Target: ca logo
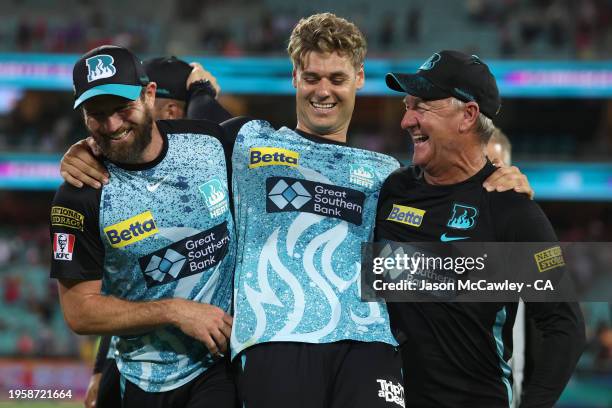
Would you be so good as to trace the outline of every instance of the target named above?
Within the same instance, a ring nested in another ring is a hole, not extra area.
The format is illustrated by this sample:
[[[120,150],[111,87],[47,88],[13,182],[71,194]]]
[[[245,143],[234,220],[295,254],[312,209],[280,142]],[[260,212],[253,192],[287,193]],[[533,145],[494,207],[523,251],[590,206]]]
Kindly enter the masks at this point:
[[[440,61],[441,57],[438,53],[434,53],[430,58],[421,65],[419,69],[422,70],[429,70],[433,68],[438,61]]]
[[[113,57],[109,55],[104,54],[86,59],[86,62],[88,70],[88,82],[111,77],[116,74],[116,69],[114,65],[113,66],[114,61]]]

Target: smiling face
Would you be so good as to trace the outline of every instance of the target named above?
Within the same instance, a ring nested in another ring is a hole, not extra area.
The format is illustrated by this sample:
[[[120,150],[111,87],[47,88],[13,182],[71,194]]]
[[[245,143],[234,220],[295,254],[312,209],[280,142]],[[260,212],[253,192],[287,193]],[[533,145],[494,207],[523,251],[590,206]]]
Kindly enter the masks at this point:
[[[83,106],[83,112],[86,126],[105,156],[110,160],[122,163],[140,163],[144,161],[143,154],[151,142],[153,121],[152,114],[152,107],[147,96],[150,92],[149,85],[145,91],[144,96],[133,101],[121,97],[110,95],[97,96],[85,102]],[[153,94],[156,86],[152,86]]]
[[[420,166],[426,171],[431,172],[436,169],[442,169],[450,167],[450,163],[455,157],[459,157],[458,153],[463,147],[458,130],[460,127],[463,116],[463,112],[451,103],[451,98],[442,99],[433,101],[426,101],[408,94],[404,99],[406,110],[401,122],[401,127],[409,132],[414,144],[413,164]]]
[[[303,131],[337,141],[345,141],[348,128],[354,108],[356,91],[364,86],[364,75],[363,66],[355,69],[350,58],[335,52],[320,52],[312,51],[305,54],[302,66],[293,69],[293,84],[296,89],[297,128]]]

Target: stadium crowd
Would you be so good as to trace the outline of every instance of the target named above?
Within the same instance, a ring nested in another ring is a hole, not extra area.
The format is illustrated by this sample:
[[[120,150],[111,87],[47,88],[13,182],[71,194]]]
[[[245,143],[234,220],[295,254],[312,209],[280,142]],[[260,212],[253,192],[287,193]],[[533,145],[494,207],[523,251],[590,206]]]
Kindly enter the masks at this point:
[[[400,57],[413,56],[422,58],[418,44],[429,44],[440,35],[423,24],[431,19],[440,21],[440,26],[457,26],[455,11],[444,13],[450,6],[441,1],[433,1],[426,5],[410,0],[401,11],[396,10],[392,1],[378,2],[376,9],[366,2],[343,1],[331,5],[320,0],[308,5],[267,0],[248,2],[241,0],[220,1],[214,0],[200,1],[188,0],[160,2],[159,10],[168,10],[169,16],[152,18],[145,7],[135,7],[133,11],[143,14],[139,19],[127,18],[111,7],[102,7],[92,2],[63,0],[69,12],[60,14],[51,12],[31,13],[28,0],[6,2],[16,11],[0,15],[0,51],[74,53],[108,43],[125,46],[143,55],[173,53],[235,56],[258,55],[283,55],[287,36],[300,17],[319,9],[329,9],[359,22],[372,45],[371,56]],[[609,0],[466,0],[457,10],[464,17],[458,21],[467,37],[480,30],[491,30],[497,39],[497,44],[468,41],[465,48],[487,58],[545,58],[593,60],[610,58],[612,47],[612,6]],[[192,28],[179,34],[194,38],[179,39],[166,26],[184,26]],[[230,17],[237,23],[230,27],[224,22]]]

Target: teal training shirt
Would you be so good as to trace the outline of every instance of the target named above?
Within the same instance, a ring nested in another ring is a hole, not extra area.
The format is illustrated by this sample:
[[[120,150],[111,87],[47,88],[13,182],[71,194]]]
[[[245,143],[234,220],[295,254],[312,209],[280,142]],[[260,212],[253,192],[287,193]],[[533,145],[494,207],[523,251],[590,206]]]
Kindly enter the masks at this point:
[[[361,243],[371,240],[379,191],[384,179],[399,166],[397,160],[382,154],[349,147],[320,138],[305,137],[287,128],[276,130],[264,121],[250,121],[243,126],[238,133],[232,156],[233,186],[238,242],[234,298],[235,316],[231,342],[232,356],[253,345],[266,342],[289,341],[312,343],[327,343],[345,340],[397,344],[391,332],[385,303],[366,303],[360,301],[360,273]]]
[[[52,277],[62,279],[94,280],[102,278],[102,289],[105,294],[131,301],[143,301],[170,298],[181,298],[214,305],[229,312],[231,305],[232,283],[235,254],[234,226],[231,213],[226,160],[229,150],[218,125],[202,121],[161,121],[156,123],[164,140],[163,152],[154,162],[139,166],[128,166],[107,162],[107,168],[111,175],[109,184],[101,190],[77,189],[65,184],[59,189],[54,200],[51,215],[53,250]],[[115,337],[117,367],[125,378],[148,392],[161,392],[174,389],[194,379],[214,362],[204,344],[168,325],[140,335]]]

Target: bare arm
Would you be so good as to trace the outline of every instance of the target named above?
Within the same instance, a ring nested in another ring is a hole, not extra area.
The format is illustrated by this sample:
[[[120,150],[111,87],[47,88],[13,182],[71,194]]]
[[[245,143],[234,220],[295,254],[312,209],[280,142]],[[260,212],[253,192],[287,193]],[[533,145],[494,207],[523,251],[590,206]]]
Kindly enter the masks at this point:
[[[85,408],[95,408],[101,379],[102,373],[96,373],[91,376],[87,389],[85,397],[84,404]]]
[[[186,334],[203,342],[213,355],[227,351],[227,341],[231,334],[232,317],[216,306],[176,298],[141,302],[126,301],[112,296],[105,296],[100,293],[101,280],[79,281],[60,279],[59,284],[60,301],[66,321],[71,329],[79,334],[109,334],[122,335],[139,334],[161,326],[172,325],[178,328]]]
[[[93,138],[89,137],[78,142],[72,145],[64,155],[60,164],[60,174],[65,181],[74,186],[80,188],[85,184],[97,189],[101,188],[102,183],[104,184],[108,183],[109,174],[103,164],[97,158],[101,155]]]

